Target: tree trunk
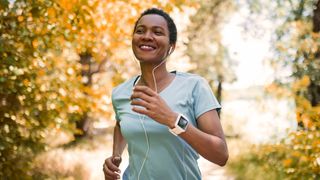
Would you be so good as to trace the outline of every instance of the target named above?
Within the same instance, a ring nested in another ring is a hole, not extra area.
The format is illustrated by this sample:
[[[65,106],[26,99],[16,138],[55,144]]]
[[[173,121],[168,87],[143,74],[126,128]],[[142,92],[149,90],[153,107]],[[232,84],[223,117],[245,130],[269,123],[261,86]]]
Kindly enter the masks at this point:
[[[83,82],[84,86],[91,87],[93,83],[92,81],[93,77],[94,74],[104,72],[105,70],[104,66],[107,61],[107,59],[103,59],[102,61],[97,62],[92,60],[92,55],[89,53],[84,53],[80,54],[80,62],[82,66],[82,70],[81,73],[82,77],[84,80]],[[81,134],[75,134],[75,138],[78,139],[84,137],[85,137],[90,134],[91,121],[89,115],[88,117],[88,112],[84,112],[83,116],[80,120],[76,122],[76,128],[82,132]],[[85,95],[89,98],[90,94],[85,93]]]
[[[309,99],[311,103],[312,106],[315,106],[320,105],[320,84],[315,81],[319,81],[319,79],[311,79],[310,85],[309,85],[308,89]],[[315,3],[315,7],[313,13],[313,32],[316,33],[320,33],[320,0],[317,1],[319,2]],[[314,59],[315,63],[320,64],[320,51],[318,48],[318,50],[315,54],[315,55]]]
[[[222,86],[223,82],[223,79],[220,75],[218,78],[218,85],[216,93],[217,99],[220,104],[221,104],[222,100],[222,90],[223,90]],[[220,117],[220,112],[222,111],[219,111],[218,114]]]
[[[313,32],[320,32],[320,0],[317,1],[319,2],[315,3],[315,8],[313,12],[314,12],[313,15]]]
[[[82,71],[81,73],[82,77],[86,80],[82,83],[86,86],[91,86],[92,84],[92,75],[91,71],[92,67],[91,58],[92,58],[91,54],[87,53],[85,53],[80,55],[80,62],[82,66]],[[79,139],[87,136],[89,132],[88,133],[90,122],[90,120],[88,116],[88,112],[84,112],[84,113],[81,119],[76,122],[76,128],[81,131],[81,134],[78,134],[78,133],[74,135],[76,139]],[[87,93],[86,95],[88,96]]]
[[[216,95],[217,93],[217,99],[220,104],[222,100],[222,84],[223,82],[221,78],[219,78],[218,81],[218,85]]]

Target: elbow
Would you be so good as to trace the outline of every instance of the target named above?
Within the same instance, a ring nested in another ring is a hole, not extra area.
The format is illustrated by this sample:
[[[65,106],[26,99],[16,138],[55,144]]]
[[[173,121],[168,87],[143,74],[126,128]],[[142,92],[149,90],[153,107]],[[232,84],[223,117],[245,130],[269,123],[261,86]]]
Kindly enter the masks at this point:
[[[224,157],[222,158],[221,159],[217,164],[222,167],[226,165],[229,158],[229,154],[227,152],[226,155],[222,156]]]
[[[225,166],[226,165],[229,158],[229,156],[228,151],[224,151],[226,152],[221,153],[220,152],[218,157],[217,154],[214,155],[207,159],[208,160],[213,163],[221,167]]]
[[[229,153],[226,142],[223,143],[225,144],[223,152],[221,154],[221,160],[219,164],[218,165],[222,167],[226,165],[229,158]]]
[[[216,158],[216,162],[215,163],[220,166],[222,167],[226,165],[229,158],[229,154],[228,149],[226,143],[224,143],[224,145],[220,150],[219,155],[218,157],[220,158]]]
[[[221,167],[222,167],[226,165],[229,158],[229,155],[228,151],[224,151],[226,152],[220,155],[222,156],[218,159],[220,160],[215,163],[220,166]]]

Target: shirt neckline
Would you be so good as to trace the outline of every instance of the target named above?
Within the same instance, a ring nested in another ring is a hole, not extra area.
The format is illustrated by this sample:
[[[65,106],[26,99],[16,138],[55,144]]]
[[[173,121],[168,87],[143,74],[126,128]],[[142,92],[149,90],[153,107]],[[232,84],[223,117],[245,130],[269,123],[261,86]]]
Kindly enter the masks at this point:
[[[177,78],[177,76],[178,72],[176,70],[174,71],[169,72],[172,73],[175,75],[173,80],[163,89],[159,92],[158,93],[159,95],[164,93],[168,88],[170,88]],[[139,80],[141,75],[139,75],[134,79],[133,86],[134,87]]]

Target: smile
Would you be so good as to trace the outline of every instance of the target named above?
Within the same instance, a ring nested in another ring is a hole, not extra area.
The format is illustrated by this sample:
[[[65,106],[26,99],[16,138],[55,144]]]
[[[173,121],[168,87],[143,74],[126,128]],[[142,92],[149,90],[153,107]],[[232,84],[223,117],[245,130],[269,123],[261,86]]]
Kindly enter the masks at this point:
[[[156,47],[149,45],[140,45],[139,48],[144,51],[151,51],[156,49]]]

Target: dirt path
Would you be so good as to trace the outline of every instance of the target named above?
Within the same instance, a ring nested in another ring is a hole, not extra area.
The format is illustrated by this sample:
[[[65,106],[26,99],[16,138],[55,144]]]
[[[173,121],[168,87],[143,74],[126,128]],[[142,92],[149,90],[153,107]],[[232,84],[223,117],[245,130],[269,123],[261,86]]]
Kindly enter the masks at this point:
[[[201,171],[203,176],[203,180],[233,180],[234,178],[227,174],[226,171],[226,167],[221,167],[210,162],[201,157],[198,161],[199,165]]]

